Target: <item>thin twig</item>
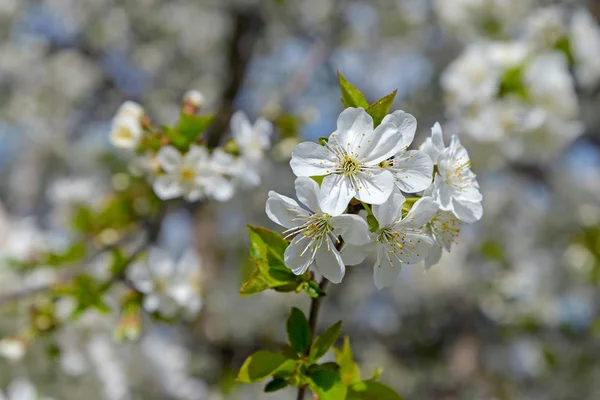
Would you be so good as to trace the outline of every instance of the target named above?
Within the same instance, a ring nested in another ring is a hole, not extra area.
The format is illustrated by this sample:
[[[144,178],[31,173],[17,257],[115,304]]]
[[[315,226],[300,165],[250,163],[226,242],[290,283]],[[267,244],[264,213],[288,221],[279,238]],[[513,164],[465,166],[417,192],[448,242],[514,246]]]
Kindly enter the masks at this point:
[[[314,339],[316,335],[316,330],[319,312],[320,310],[323,297],[319,297],[315,298],[312,298],[309,317],[310,334],[310,338],[309,345],[307,349],[305,354],[308,356],[310,352]],[[306,386],[298,387],[297,400],[303,400],[304,398]],[[329,282],[324,276],[319,284],[319,288],[324,292],[328,285]]]

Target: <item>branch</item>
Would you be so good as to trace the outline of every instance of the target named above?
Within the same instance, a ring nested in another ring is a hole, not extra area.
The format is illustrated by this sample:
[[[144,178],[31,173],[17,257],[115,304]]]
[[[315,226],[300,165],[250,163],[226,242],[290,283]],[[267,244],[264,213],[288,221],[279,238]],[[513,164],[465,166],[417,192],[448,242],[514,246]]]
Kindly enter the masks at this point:
[[[257,10],[250,8],[235,14],[234,21],[234,29],[229,47],[228,66],[228,82],[224,90],[222,103],[213,123],[206,134],[206,142],[208,147],[213,148],[218,146],[227,129],[231,117],[233,113],[234,102],[243,85],[254,48],[264,28],[264,23]]]

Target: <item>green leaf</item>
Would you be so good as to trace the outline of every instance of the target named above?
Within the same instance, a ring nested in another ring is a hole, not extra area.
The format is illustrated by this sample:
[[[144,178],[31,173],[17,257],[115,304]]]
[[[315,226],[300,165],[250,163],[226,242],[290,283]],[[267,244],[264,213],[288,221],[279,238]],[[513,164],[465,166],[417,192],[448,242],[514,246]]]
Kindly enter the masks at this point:
[[[261,227],[257,227],[248,225],[248,230],[250,238],[250,253],[251,261],[255,264],[256,268],[251,274],[247,281],[243,284],[240,293],[243,297],[258,293],[267,289],[275,289],[285,292],[295,291],[297,292],[302,290],[302,286],[305,276],[297,276],[291,271],[285,267],[283,255],[288,245],[287,241],[277,233]]]
[[[360,382],[360,373],[358,365],[354,361],[353,357],[353,353],[350,346],[349,338],[345,336],[343,347],[339,349],[338,348],[334,348],[335,355],[337,364],[340,366],[340,375],[343,382],[348,386],[356,383]]]
[[[385,385],[378,382],[367,381],[358,383],[352,386],[349,390],[346,400],[402,400],[402,397],[392,389]]]
[[[309,358],[310,356],[310,360],[314,362],[320,359],[333,345],[339,336],[341,329],[342,321],[340,321],[335,324],[329,328],[323,333],[321,335],[317,336],[311,348]]]
[[[374,216],[375,215],[368,215],[367,217],[367,221],[369,228],[371,232],[377,232],[379,228],[379,224],[377,220]]]
[[[310,327],[307,319],[302,311],[294,307],[291,312],[290,316],[287,321],[287,333],[289,342],[294,350],[298,353],[303,353],[307,350],[310,343]]]
[[[236,380],[243,383],[251,383],[261,381],[277,372],[279,368],[283,366],[287,360],[283,355],[264,350],[260,350],[250,356],[246,359],[239,372]]]
[[[192,114],[182,114],[180,118],[178,129],[180,134],[186,141],[188,145],[196,141],[199,136],[205,131],[212,122],[215,116],[209,115],[200,116]]]
[[[369,115],[373,118],[374,123],[374,127],[377,127],[388,113],[395,99],[396,94],[398,90],[394,90],[393,92],[385,96],[369,106],[366,110]]]
[[[347,388],[342,381],[338,373],[332,369],[326,368],[318,368],[310,373],[309,378],[310,378],[309,385],[310,389],[316,394],[318,395],[319,400],[338,400],[346,398]]]
[[[278,378],[276,378],[267,384],[264,390],[265,393],[271,393],[279,390],[284,388],[289,385],[287,383],[284,379]]]
[[[313,298],[317,298],[326,296],[326,293],[322,291],[318,284],[314,281],[313,280],[306,282],[304,286],[304,289],[307,294]]]
[[[527,90],[523,82],[523,72],[526,65],[522,65],[506,70],[501,78],[498,94],[499,97],[503,97],[512,94],[516,95],[526,100],[528,96]]]
[[[342,96],[341,99],[342,102],[346,108],[350,107],[354,107],[366,109],[370,106],[362,92],[349,82],[346,79],[342,74],[342,73],[338,71],[338,76],[339,84]]]

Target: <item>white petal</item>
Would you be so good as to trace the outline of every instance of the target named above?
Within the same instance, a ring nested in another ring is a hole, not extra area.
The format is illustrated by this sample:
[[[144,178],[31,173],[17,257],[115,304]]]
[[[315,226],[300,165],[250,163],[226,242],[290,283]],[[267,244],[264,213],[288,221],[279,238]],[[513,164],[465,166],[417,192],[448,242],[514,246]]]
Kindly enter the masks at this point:
[[[368,243],[370,244],[359,246],[345,244],[340,253],[340,254],[345,265],[355,265],[359,264],[363,262],[367,256],[374,253],[375,247],[373,243]]]
[[[397,221],[401,219],[402,215],[402,207],[406,200],[404,196],[398,191],[394,190],[387,201],[382,204],[378,205],[373,205],[372,208],[373,213],[378,222],[380,227],[392,225]]]
[[[483,197],[479,190],[474,187],[469,187],[471,188],[466,188],[462,190],[454,195],[455,198],[462,201],[473,202],[481,202],[483,198]]]
[[[271,190],[268,195],[269,196],[266,203],[266,214],[272,221],[286,228],[298,226],[303,223],[298,219],[298,215],[304,216],[308,216],[308,212],[300,207],[296,201],[288,197],[279,194]]]
[[[335,229],[334,234],[343,236],[344,242],[354,245],[365,245],[371,241],[368,224],[363,218],[357,215],[344,214],[339,216],[333,217],[330,222]]]
[[[311,249],[304,251],[309,242],[307,238],[301,234],[298,234],[292,241],[284,253],[284,262],[287,268],[289,268],[295,275],[301,275],[305,273],[313,261],[311,257],[312,256]]]
[[[316,253],[316,264],[320,273],[331,282],[336,284],[341,282],[345,274],[345,267],[339,252],[334,248],[329,249],[325,246],[321,246]]]
[[[465,148],[461,144],[458,136],[454,135],[451,138],[449,149],[450,149],[450,153],[456,162],[463,164],[467,163],[470,159],[468,154]]]
[[[10,385],[7,392],[8,398],[11,400],[37,400],[37,392],[35,388],[31,382],[26,379],[20,378],[13,381]]]
[[[350,107],[342,111],[337,120],[337,131],[330,136],[330,140],[331,144],[337,143],[349,152],[355,151],[354,145],[361,139],[363,133],[368,135],[373,132],[373,121],[371,116],[367,114],[365,110],[361,108],[354,108]]]
[[[431,248],[427,256],[424,261],[426,270],[430,269],[434,265],[438,264],[441,258],[443,250],[441,246],[436,243]]]
[[[306,177],[298,177],[295,181],[295,185],[296,195],[302,204],[304,204],[308,209],[313,210],[320,210],[319,200],[320,188],[316,181],[310,178]]]
[[[386,122],[379,125],[372,134],[368,133],[359,139],[360,147],[356,150],[359,155],[359,159],[364,162],[373,165],[377,164],[395,155],[406,147],[402,141],[403,137],[400,129],[395,125],[390,122]]]
[[[350,182],[344,175],[338,174],[329,175],[324,178],[322,183],[319,201],[321,207],[321,211],[334,216],[342,214],[355,194],[355,190],[351,187]]]
[[[369,174],[361,173],[359,175],[359,183],[361,186],[356,194],[356,198],[364,202],[371,204],[382,204],[388,199],[394,188],[394,178],[390,171],[385,170],[383,171],[376,171]]]
[[[217,176],[211,181],[211,185],[210,192],[213,198],[218,201],[223,202],[230,200],[234,194],[234,187],[232,183],[228,180],[222,177]]]
[[[422,191],[426,189],[432,184],[433,178],[433,163],[428,155],[420,151],[408,151],[399,154],[395,157],[392,171],[395,176],[395,185],[401,190],[407,193],[414,193]]]
[[[377,257],[377,261],[374,267],[374,280],[375,286],[379,289],[393,285],[396,281],[401,271],[401,265],[389,252],[384,246],[379,246]]]
[[[177,171],[182,162],[182,158],[181,154],[178,150],[171,146],[165,146],[160,149],[157,155],[157,159],[159,162],[163,170],[171,173]]]
[[[248,118],[246,114],[242,111],[236,111],[232,116],[230,122],[230,127],[233,137],[236,142],[242,146],[248,144],[252,139],[252,127]]]
[[[409,229],[398,232],[402,235],[402,243],[404,247],[401,251],[400,256],[404,262],[404,264],[413,265],[423,260],[427,255],[430,248],[434,245],[434,241],[428,236],[421,234],[416,230]]]
[[[402,225],[416,229],[420,228],[431,220],[436,214],[438,212],[439,206],[432,197],[423,197],[416,202],[415,202],[409,212],[406,216],[401,223]]]
[[[189,150],[184,156],[184,163],[192,167],[197,170],[200,168],[205,168],[209,160],[209,155],[208,150],[204,147],[196,145],[192,145]]]
[[[160,305],[160,297],[156,294],[149,294],[144,297],[143,306],[143,307],[147,312],[152,313],[157,311]]]
[[[398,128],[400,135],[399,145],[404,149],[408,147],[412,142],[414,138],[416,131],[417,127],[417,123],[416,118],[412,115],[401,110],[398,110],[388,115],[382,120],[382,124],[389,122],[393,124]]]
[[[464,222],[468,223],[472,223],[477,221],[482,218],[483,213],[482,204],[479,202],[472,202],[458,199],[454,198],[453,201],[453,211],[457,218]]]
[[[270,146],[270,139],[272,135],[273,131],[273,124],[269,121],[262,117],[257,119],[253,127],[254,134],[256,135],[256,139],[259,144],[263,150],[268,150]]]
[[[139,120],[129,117],[127,117],[114,120],[110,136],[111,142],[115,147],[117,147],[131,150],[137,148],[143,133]]]
[[[419,150],[429,155],[434,164],[437,163],[439,155],[445,148],[443,140],[442,128],[438,122],[433,127],[431,131],[431,137],[426,139],[420,147]]]
[[[447,184],[443,180],[439,175],[436,175],[434,182],[434,187],[433,196],[436,201],[440,204],[440,209],[447,211],[452,209],[452,196],[454,192],[452,188]]]
[[[163,249],[156,247],[152,247],[148,254],[148,266],[150,270],[151,274],[153,278],[167,278],[171,276],[175,271],[175,264],[169,252]]]
[[[302,142],[292,152],[292,157],[290,164],[292,170],[296,176],[317,176],[326,175],[332,172],[335,165],[332,154],[325,147],[313,142]]]
[[[183,189],[179,180],[177,176],[173,175],[161,175],[154,181],[153,187],[155,194],[162,200],[166,200],[173,199],[179,197],[183,194]]]

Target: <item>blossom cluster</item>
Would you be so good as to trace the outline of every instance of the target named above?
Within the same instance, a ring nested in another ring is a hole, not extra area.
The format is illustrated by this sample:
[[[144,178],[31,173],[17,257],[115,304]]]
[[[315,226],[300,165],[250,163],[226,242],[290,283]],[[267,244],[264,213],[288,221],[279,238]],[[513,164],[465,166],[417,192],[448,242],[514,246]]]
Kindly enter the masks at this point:
[[[198,91],[190,91],[185,95],[180,130],[155,127],[140,104],[130,101],[124,102],[114,117],[110,138],[114,146],[135,152],[136,156],[131,165],[131,172],[137,175],[145,175],[152,184],[156,194],[162,201],[181,197],[191,202],[207,199],[226,201],[233,197],[236,187],[257,187],[261,181],[261,162],[270,146],[273,126],[267,119],[259,118],[253,125],[242,111],[235,112],[230,121],[231,140],[216,148],[209,148],[203,143],[202,134],[212,119],[212,115],[200,117],[194,115],[203,103],[203,97]],[[183,129],[184,117],[190,119],[189,115],[196,117],[188,122],[192,127]]]
[[[449,250],[459,231],[462,222],[471,223],[482,218],[481,195],[475,175],[471,170],[469,155],[454,135],[449,146],[445,147],[440,125],[436,124],[432,130],[432,136],[421,145],[420,150],[408,150],[416,134],[417,122],[412,115],[403,111],[395,111],[384,118],[379,126],[375,127],[372,117],[362,108],[349,107],[341,113],[337,122],[337,130],[319,144],[311,142],[300,143],[292,152],[291,167],[296,176],[295,187],[299,203],[293,199],[271,191],[266,202],[266,213],[272,221],[287,229],[282,234],[291,241],[284,255],[285,265],[297,275],[304,274],[312,264],[325,277],[333,283],[342,282],[346,266],[359,264],[369,255],[377,256],[374,271],[375,285],[380,288],[393,284],[403,265],[416,264],[424,259],[427,267],[439,262],[443,247]],[[422,193],[422,197],[405,198],[405,193]]]
[[[482,147],[496,150],[498,157],[490,159],[490,163],[518,160],[525,156],[543,161],[550,159],[582,133],[584,128],[579,118],[580,111],[576,88],[592,88],[600,82],[600,29],[588,11],[576,10],[570,19],[565,9],[555,6],[536,10],[524,22],[519,36],[512,40],[482,40],[469,44],[458,58],[447,67],[441,78],[451,129],[457,132],[463,132],[470,142]]]

